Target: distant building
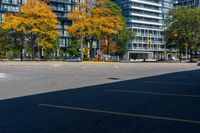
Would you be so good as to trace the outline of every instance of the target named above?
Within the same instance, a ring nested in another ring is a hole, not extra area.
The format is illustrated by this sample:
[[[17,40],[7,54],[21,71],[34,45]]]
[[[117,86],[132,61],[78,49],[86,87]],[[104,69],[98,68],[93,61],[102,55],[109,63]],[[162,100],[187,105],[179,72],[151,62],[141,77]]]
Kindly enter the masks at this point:
[[[169,10],[171,10],[173,7],[174,0],[162,0],[163,12],[163,20],[165,20],[165,18]]]
[[[164,21],[165,15],[168,11],[168,10],[172,8],[173,5],[172,0],[115,0],[116,3],[121,7],[123,11],[123,15],[126,17],[127,27],[127,28],[136,32],[136,39],[129,42],[128,46],[128,50],[125,56],[126,60],[131,60],[154,59],[160,57],[159,54],[165,51],[165,43],[163,34],[164,26]]]
[[[175,0],[174,5],[175,6],[184,6],[193,7],[191,8],[195,7],[199,7],[200,5],[200,0]]]

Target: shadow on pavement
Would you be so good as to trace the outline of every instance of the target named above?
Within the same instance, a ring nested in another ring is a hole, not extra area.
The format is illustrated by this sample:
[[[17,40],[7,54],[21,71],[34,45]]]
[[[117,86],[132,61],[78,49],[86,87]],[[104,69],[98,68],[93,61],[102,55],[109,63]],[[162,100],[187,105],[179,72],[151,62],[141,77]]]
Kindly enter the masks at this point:
[[[10,99],[0,101],[0,133],[71,133],[199,133],[200,129],[200,70],[195,70],[193,71],[187,71],[137,79],[117,82],[80,88],[70,90],[66,90],[35,95]]]

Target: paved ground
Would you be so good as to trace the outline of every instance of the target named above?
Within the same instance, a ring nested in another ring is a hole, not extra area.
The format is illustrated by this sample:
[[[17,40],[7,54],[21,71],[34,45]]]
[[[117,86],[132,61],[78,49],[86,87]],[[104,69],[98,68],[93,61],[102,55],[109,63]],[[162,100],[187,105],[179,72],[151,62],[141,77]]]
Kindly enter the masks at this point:
[[[9,62],[0,62],[0,133],[28,133],[43,132],[73,133],[199,133],[200,129],[200,70],[196,64],[182,63],[160,64],[162,63],[78,63],[54,62],[31,62],[27,63]]]

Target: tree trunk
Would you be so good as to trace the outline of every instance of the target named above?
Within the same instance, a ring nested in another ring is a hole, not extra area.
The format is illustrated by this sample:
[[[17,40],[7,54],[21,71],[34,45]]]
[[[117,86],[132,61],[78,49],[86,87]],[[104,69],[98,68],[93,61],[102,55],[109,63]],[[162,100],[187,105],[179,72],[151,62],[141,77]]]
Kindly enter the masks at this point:
[[[180,49],[179,54],[179,60],[181,63],[182,59],[182,51]]]
[[[195,51],[195,57],[198,57],[198,53],[196,48]]]
[[[35,46],[33,41],[32,46],[32,61],[35,61]]]
[[[20,60],[23,61],[23,48],[21,48],[20,51]]]
[[[58,59],[58,52],[56,48],[55,53],[55,59]],[[41,56],[40,55],[40,57],[41,57]]]
[[[190,48],[190,61],[193,61],[193,59],[192,52],[193,52]]]
[[[41,47],[39,51],[40,59],[43,59],[42,53],[42,49]]]
[[[30,42],[32,46],[32,61],[35,61],[36,54],[35,53],[35,49],[37,38],[38,40],[37,34],[32,34],[29,40],[30,40]]]
[[[111,54],[110,53],[110,36],[108,34],[107,39],[107,44],[108,42],[107,47],[107,55]]]
[[[90,41],[90,57],[93,58],[94,58],[93,47],[93,36]]]
[[[21,42],[18,43],[22,45],[19,45],[18,47],[20,50],[20,60],[23,61],[23,51],[25,47],[25,43],[24,45],[25,41],[24,36],[20,34],[19,39],[20,37]]]
[[[90,48],[89,55],[91,60],[93,58],[92,53],[92,46],[91,42],[89,42]]]

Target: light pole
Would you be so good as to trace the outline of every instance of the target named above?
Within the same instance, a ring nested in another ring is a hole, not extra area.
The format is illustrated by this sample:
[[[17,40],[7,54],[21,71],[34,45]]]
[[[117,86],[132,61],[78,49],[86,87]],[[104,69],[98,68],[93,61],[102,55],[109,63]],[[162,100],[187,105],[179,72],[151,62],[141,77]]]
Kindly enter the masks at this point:
[[[81,49],[81,61],[83,61],[83,35],[81,35],[80,43]]]

